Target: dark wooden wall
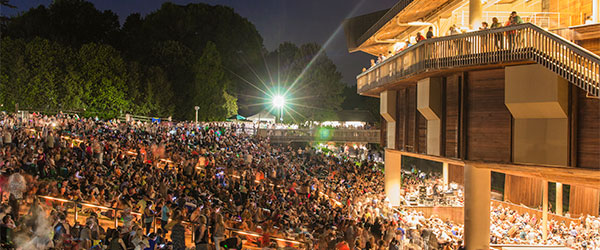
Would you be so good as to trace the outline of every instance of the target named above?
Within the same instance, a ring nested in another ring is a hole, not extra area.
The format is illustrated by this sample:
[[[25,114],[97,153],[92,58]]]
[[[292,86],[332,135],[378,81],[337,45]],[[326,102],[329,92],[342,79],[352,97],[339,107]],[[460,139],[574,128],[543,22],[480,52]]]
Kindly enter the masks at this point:
[[[460,185],[464,185],[464,167],[459,165],[448,164],[448,179],[449,183],[450,183],[454,182],[459,184]]]
[[[455,158],[459,158],[458,144],[459,136],[459,107],[460,103],[459,96],[459,89],[460,81],[462,81],[461,74],[459,74],[446,77],[445,94],[445,115],[444,119],[445,131],[443,143],[445,143],[443,155],[447,157]]]
[[[407,152],[415,152],[422,153],[421,148],[426,149],[426,147],[422,145],[422,140],[426,140],[426,124],[423,126],[421,119],[425,120],[417,110],[417,91],[416,86],[411,86],[397,91],[397,103],[398,105],[396,109],[397,114],[396,135],[397,148]]]
[[[406,139],[405,136],[405,121],[406,117],[405,113],[407,108],[405,104],[406,100],[406,93],[405,89],[397,90],[396,122],[397,120],[396,127],[396,147],[397,149],[405,151],[406,149],[404,145]]]
[[[417,145],[418,140],[416,131],[417,125],[416,120],[418,115],[418,111],[416,110],[417,104],[417,90],[416,86],[407,88],[408,115],[407,118],[407,147],[410,152],[417,152],[418,144]]]
[[[504,102],[504,69],[494,69],[452,74],[444,77],[443,97],[442,146],[441,156],[452,158],[462,158],[470,160],[498,162],[511,162],[512,124],[511,115]],[[600,169],[600,100],[586,97],[584,92],[576,88],[573,96],[577,99],[571,101],[571,109],[575,110],[574,123],[572,164],[578,167],[585,168]],[[398,149],[405,151],[426,154],[427,150],[427,121],[416,108],[417,100],[417,89],[416,84],[397,90],[397,111],[396,144]]]
[[[419,112],[417,110],[417,124],[418,130],[417,132],[419,140],[418,141],[418,145],[417,152],[422,154],[426,154],[427,152],[427,121],[423,115]]]
[[[575,165],[578,167],[596,169],[600,170],[600,99],[587,98],[585,92],[579,89],[577,89],[577,139],[576,143],[577,157],[577,161]]]
[[[487,70],[468,72],[466,83],[466,132],[466,158],[470,160],[477,160],[499,162],[510,162],[511,158],[511,115],[504,102],[504,69],[496,69],[494,70]]]

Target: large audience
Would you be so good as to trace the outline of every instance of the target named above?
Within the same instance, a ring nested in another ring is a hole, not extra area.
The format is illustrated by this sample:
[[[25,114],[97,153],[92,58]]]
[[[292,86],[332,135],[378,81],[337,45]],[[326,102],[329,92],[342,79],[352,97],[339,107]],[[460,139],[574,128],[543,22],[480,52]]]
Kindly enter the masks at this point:
[[[462,225],[434,217],[427,217],[406,207],[399,210],[391,208],[383,192],[383,172],[375,162],[319,153],[313,149],[271,145],[267,139],[245,134],[236,123],[155,123],[104,121],[71,117],[65,115],[20,117],[6,114],[1,119],[0,162],[2,194],[0,209],[0,243],[2,248],[39,249],[212,249],[239,249],[241,243],[267,249],[290,247],[309,249],[461,249]],[[540,221],[501,207],[493,207],[492,243],[539,243],[541,236]],[[600,246],[600,219],[588,217],[583,223],[567,225],[551,222],[551,243],[590,249]],[[438,186],[439,180],[422,176],[406,179],[406,193],[416,192],[419,186],[426,186],[426,195],[446,192],[449,188]],[[89,206],[68,207],[70,203],[48,200],[44,197],[53,197],[117,209],[95,209]],[[81,218],[74,223],[72,212],[78,208]],[[118,227],[105,222],[117,219]],[[258,234],[237,234],[237,230]],[[301,243],[273,239],[293,239]],[[460,196],[452,200],[460,204]]]

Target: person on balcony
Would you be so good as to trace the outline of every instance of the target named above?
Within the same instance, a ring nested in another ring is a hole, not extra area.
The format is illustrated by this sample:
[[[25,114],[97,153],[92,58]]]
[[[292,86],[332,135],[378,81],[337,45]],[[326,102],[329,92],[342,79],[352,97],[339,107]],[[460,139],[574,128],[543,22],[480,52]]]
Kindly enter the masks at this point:
[[[421,41],[427,39],[419,32],[417,32],[415,39],[416,37],[416,41],[417,43]]]
[[[514,46],[519,46],[520,35],[516,30],[512,30],[507,32],[508,41],[509,45],[509,49],[513,50]],[[511,13],[505,26],[509,26],[514,25],[521,24],[524,22],[523,21],[520,16],[518,16],[516,11],[511,12]]]
[[[426,38],[429,39],[434,38],[433,29],[433,27],[429,27],[427,32],[426,34]]]
[[[503,37],[502,33],[498,33],[494,35],[495,39],[495,43],[496,49],[503,49],[503,43],[502,39]],[[499,22],[497,17],[493,17],[492,20],[491,29],[494,29],[502,27],[502,24]]]
[[[485,34],[481,36],[481,42],[482,44],[481,49],[484,51],[482,52],[487,52],[489,47],[488,44],[488,37],[487,39],[488,34]],[[489,28],[489,26],[487,22],[482,22],[480,27],[479,30],[488,30]]]

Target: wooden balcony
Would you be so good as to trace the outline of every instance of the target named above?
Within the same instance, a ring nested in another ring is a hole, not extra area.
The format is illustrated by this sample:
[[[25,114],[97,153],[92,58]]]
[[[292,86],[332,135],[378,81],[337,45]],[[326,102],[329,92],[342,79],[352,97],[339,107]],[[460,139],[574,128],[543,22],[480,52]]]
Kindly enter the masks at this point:
[[[539,63],[585,91],[592,97],[600,97],[600,57],[589,51],[553,33],[547,31],[531,23],[516,25],[425,40],[418,43],[391,57],[357,76],[357,92],[362,95],[377,96],[381,90],[404,84],[411,84],[420,79],[430,76],[442,74],[446,72],[483,68],[503,67],[509,65],[529,63]]]

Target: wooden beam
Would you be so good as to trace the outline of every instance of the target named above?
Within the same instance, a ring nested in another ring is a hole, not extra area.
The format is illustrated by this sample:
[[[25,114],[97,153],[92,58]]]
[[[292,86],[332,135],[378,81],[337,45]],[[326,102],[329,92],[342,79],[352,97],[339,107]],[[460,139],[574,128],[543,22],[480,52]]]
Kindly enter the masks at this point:
[[[458,149],[459,153],[458,156],[463,159],[467,159],[467,147],[466,142],[467,144],[467,113],[466,115],[467,107],[467,83],[466,79],[467,73],[463,73],[459,78],[458,83],[459,81],[459,130],[456,132],[459,134],[457,142],[458,144]]]
[[[446,136],[446,112],[447,106],[446,108],[447,91],[446,93],[447,78],[443,76],[442,80],[441,99],[442,112],[441,116],[440,135],[440,155],[442,156],[446,156],[446,145],[447,141]]]
[[[403,115],[403,149],[408,152],[408,146],[407,148],[408,142],[407,143],[408,136],[408,122],[409,118],[408,113],[408,104],[409,106],[408,97],[408,88],[404,88],[404,96]]]
[[[433,161],[442,162],[446,162],[450,164],[464,166],[465,162],[459,159],[443,157],[439,156],[422,154],[410,152],[395,150],[390,149],[386,149],[386,152],[394,153],[398,153],[403,155],[405,156],[422,159]]]
[[[584,186],[592,188],[599,189],[600,185],[600,171],[590,169],[559,166],[536,165],[530,164],[496,163],[464,160],[452,158],[415,153],[396,150],[386,149],[386,153],[399,154],[410,157],[445,163],[462,166],[469,165],[478,168],[491,169],[489,170],[517,176],[539,178],[547,181],[573,185]]]
[[[582,168],[577,168],[553,166],[542,166],[514,164],[494,163],[490,163],[469,161],[465,161],[466,164],[472,165],[478,168],[486,168],[498,172],[520,176],[528,177],[541,178],[548,181],[589,187],[597,189],[600,187],[600,171]]]
[[[569,84],[569,90],[570,94],[569,101],[570,102],[569,107],[569,151],[568,160],[569,166],[573,167],[577,167],[577,139],[578,133],[577,135],[578,127],[578,94],[579,89],[575,87],[571,84]]]

